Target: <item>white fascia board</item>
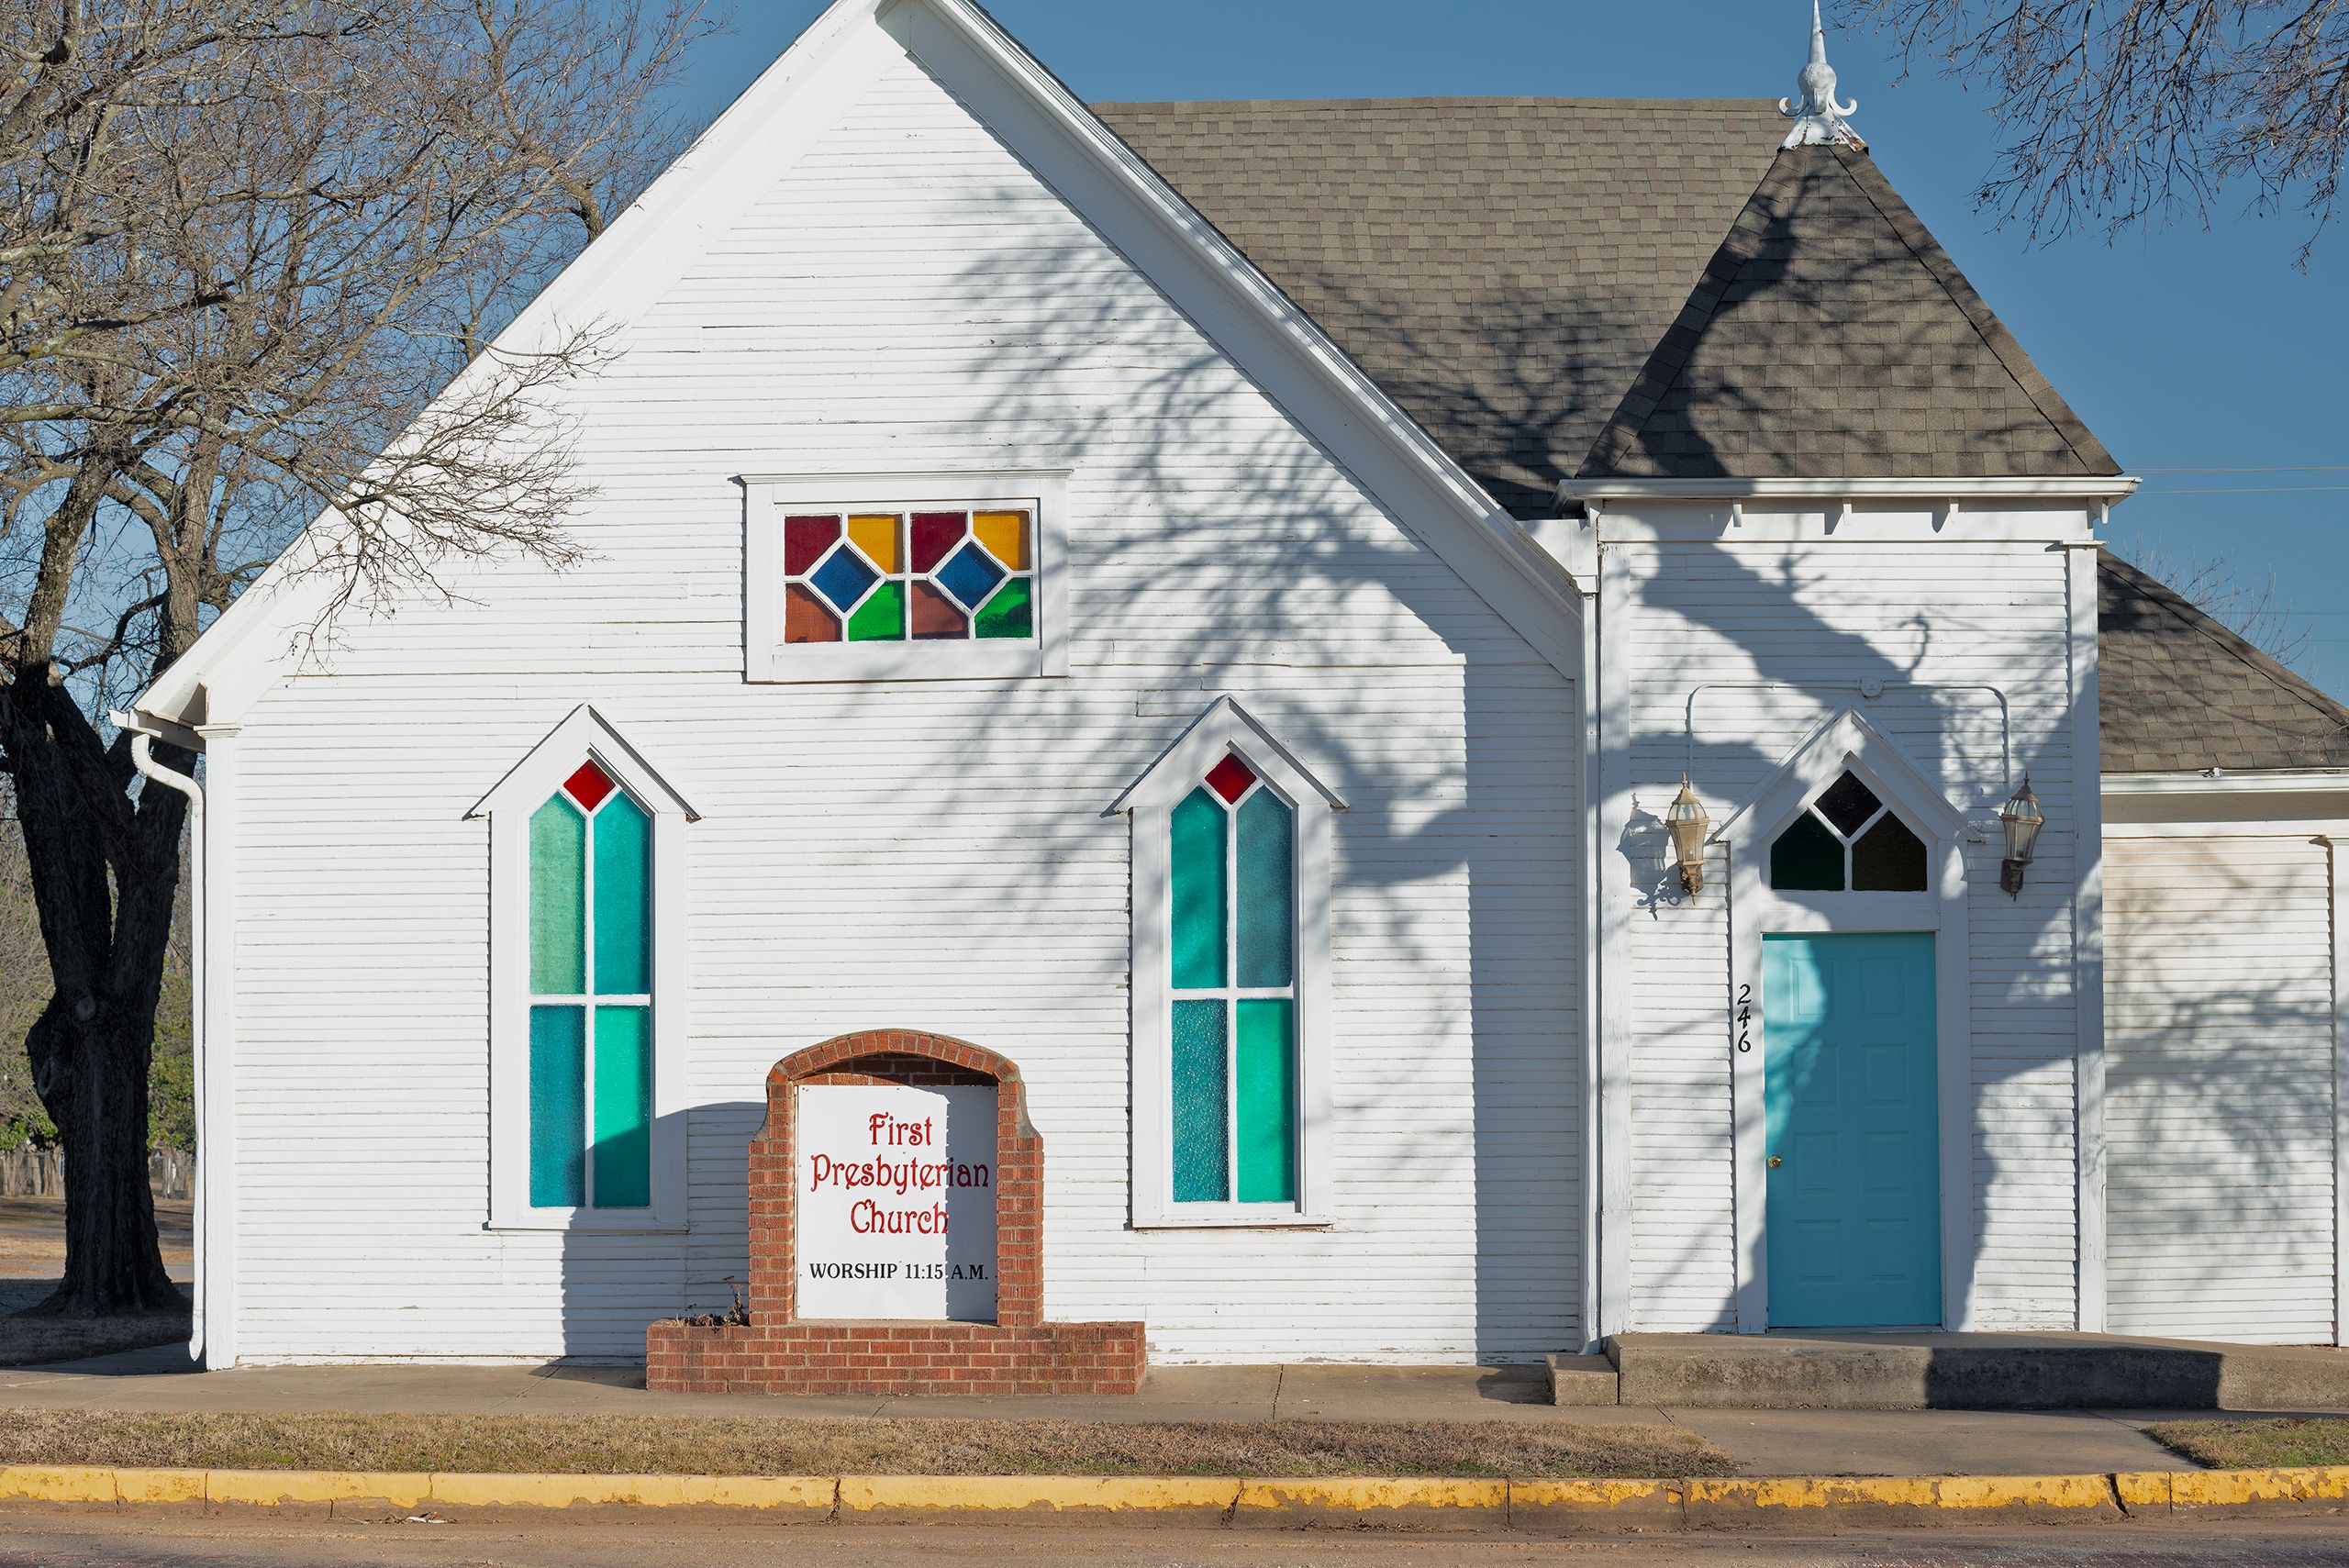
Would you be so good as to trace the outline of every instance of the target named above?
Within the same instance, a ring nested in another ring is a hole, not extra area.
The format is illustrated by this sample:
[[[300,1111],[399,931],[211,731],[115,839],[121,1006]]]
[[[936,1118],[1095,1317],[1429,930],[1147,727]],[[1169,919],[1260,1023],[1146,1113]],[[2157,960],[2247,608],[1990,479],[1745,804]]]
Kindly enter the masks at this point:
[[[1708,835],[1708,841],[1734,842],[1742,837],[1774,834],[1819,791],[1848,766],[1860,773],[1887,803],[1910,818],[1912,827],[1931,822],[1943,840],[1954,843],[1966,838],[1969,828],[1962,813],[1949,803],[1938,784],[1909,755],[1855,710],[1846,708],[1824,720],[1796,745],[1748,798]]]
[[[2206,773],[2104,773],[2101,780],[2101,794],[2107,797],[2182,796],[2217,796],[2250,795],[2349,793],[2349,769],[2288,770]]]
[[[433,402],[439,406],[469,391],[499,352],[521,355],[584,326],[608,332],[629,327],[676,281],[706,245],[777,182],[840,117],[870,76],[853,68],[863,62],[874,72],[903,54],[898,42],[873,22],[892,0],[836,0],[583,251],[549,281],[494,340]],[[224,722],[272,683],[299,628],[315,624],[332,599],[337,571],[330,558],[339,514],[329,506],[131,706],[133,711],[161,722]]]
[[[1236,751],[1293,802],[1300,804],[1317,794],[1330,810],[1347,810],[1345,799],[1314,774],[1258,720],[1228,695],[1218,695],[1103,813],[1104,817],[1149,808],[1170,809],[1227,751]]]
[[[1515,519],[1319,330],[1317,325],[1022,47],[968,0],[900,0],[883,15],[883,24],[1046,182],[1217,344],[1543,658],[1570,677],[1579,671],[1581,602],[1572,578],[1527,539]]]
[[[2131,495],[2142,481],[2133,475],[2076,477],[2003,476],[1794,478],[1656,478],[1566,479],[1560,482],[1554,495],[1559,503],[1612,499],[1732,499],[1782,497],[1834,498],[1892,498],[2005,497],[2083,500],[2116,500]]]

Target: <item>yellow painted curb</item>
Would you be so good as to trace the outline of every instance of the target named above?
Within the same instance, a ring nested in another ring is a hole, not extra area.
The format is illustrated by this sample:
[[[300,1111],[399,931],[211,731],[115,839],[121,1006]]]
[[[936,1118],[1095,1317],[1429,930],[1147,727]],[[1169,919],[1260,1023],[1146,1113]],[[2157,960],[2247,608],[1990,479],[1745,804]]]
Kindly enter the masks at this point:
[[[2175,1508],[2237,1507],[2271,1503],[2349,1500],[2349,1466],[2179,1472],[2171,1476],[2171,1504]]]
[[[2132,1512],[2166,1512],[2172,1504],[2172,1473],[2168,1472],[2119,1473],[2112,1477],[2115,1490],[2122,1505]]]
[[[811,1510],[830,1513],[837,1485],[829,1478],[730,1477],[698,1475],[621,1475],[563,1473],[434,1473],[426,1497],[433,1504],[457,1507],[740,1507]]]
[[[1508,1514],[1509,1483],[1498,1480],[1330,1477],[1241,1481],[1233,1517],[1235,1523],[1280,1522],[1286,1518],[1342,1517],[1350,1520],[1409,1514],[1464,1524],[1505,1521]]]
[[[206,1473],[198,1470],[130,1467],[113,1470],[117,1502],[129,1504],[200,1505],[206,1501]]]
[[[1692,1525],[1751,1522],[1756,1516],[1827,1512],[1974,1512],[2000,1510],[2111,1511],[2117,1513],[2110,1479],[2101,1474],[2043,1476],[1998,1476],[1702,1479],[1687,1482],[1685,1511]]]
[[[1219,1516],[1230,1510],[1242,1484],[1233,1480],[1209,1478],[846,1476],[838,1485],[841,1515],[929,1514],[960,1511],[1208,1511]]]
[[[60,1503],[114,1503],[117,1499],[115,1474],[111,1468],[72,1465],[64,1466],[0,1466],[0,1498]]]
[[[337,1502],[377,1501],[393,1507],[414,1509],[430,1494],[430,1477],[421,1473],[384,1473],[213,1470],[204,1473],[205,1499],[208,1506],[276,1507],[314,1505],[329,1507]]]

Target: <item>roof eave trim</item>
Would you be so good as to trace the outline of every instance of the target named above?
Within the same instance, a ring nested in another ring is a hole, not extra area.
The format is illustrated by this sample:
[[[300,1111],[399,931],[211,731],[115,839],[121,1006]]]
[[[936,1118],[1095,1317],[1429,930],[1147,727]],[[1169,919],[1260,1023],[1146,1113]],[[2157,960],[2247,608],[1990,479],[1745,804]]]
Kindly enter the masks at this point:
[[[2132,475],[2059,476],[1893,476],[1725,478],[1571,478],[1559,482],[1554,495],[1559,503],[1613,499],[1836,498],[2006,497],[2110,501],[2128,497],[2142,482]]]
[[[2105,796],[2164,796],[2260,794],[2334,794],[2349,791],[2349,768],[2318,768],[2144,773],[2109,773],[2101,775],[2100,791]]]

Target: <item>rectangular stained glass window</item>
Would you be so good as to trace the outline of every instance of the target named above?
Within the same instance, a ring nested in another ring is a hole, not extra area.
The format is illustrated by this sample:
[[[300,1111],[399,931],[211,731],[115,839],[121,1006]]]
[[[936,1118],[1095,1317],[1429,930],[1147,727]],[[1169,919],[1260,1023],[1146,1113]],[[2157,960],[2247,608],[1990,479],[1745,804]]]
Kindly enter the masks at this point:
[[[569,801],[558,795],[542,806],[532,817],[530,853],[530,991],[541,995],[575,995],[584,991],[584,860],[585,821]]]
[[[1237,810],[1236,877],[1236,940],[1239,984],[1244,988],[1278,988],[1291,985],[1294,973],[1294,815],[1289,807],[1268,791],[1258,789]]]
[[[1237,1003],[1235,1067],[1238,1197],[1241,1202],[1294,1202],[1297,1197],[1297,1075],[1294,1002],[1285,999],[1242,999]]]
[[[1176,1202],[1223,1201],[1230,1197],[1227,1155],[1229,1093],[1226,1006],[1222,1000],[1178,1000],[1173,1004],[1173,1071],[1174,1195]]]
[[[576,1207],[584,1203],[584,1100],[585,1074],[584,1008],[567,1006],[533,1006],[529,1013],[529,1192],[533,1207]]]
[[[651,1058],[650,1011],[642,1006],[599,1006],[596,1011],[593,1170],[594,1204],[597,1207],[640,1207],[650,1203]]]
[[[1172,984],[1178,989],[1222,986],[1226,977],[1227,827],[1225,809],[1203,789],[1195,789],[1173,812],[1171,876]]]
[[[1032,510],[960,508],[795,515],[784,518],[785,642],[849,644],[1028,639],[1036,637],[1036,517]]]

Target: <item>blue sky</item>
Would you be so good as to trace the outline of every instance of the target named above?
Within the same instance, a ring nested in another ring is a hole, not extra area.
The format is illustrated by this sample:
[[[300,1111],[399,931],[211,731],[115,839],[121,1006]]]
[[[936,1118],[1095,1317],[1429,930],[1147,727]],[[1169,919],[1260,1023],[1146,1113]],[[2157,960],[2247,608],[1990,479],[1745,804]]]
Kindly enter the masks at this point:
[[[2254,220],[2235,195],[2203,226],[2190,216],[2170,226],[2036,244],[1972,204],[1998,141],[1987,102],[1923,70],[1906,81],[1882,36],[1832,26],[1829,51],[1875,158],[2070,402],[2144,487],[2115,513],[2110,538],[2125,550],[2153,544],[2175,568],[2220,557],[2243,581],[2267,583],[2307,641],[2296,667],[2337,695],[2349,694],[2349,223],[2323,240],[2304,272],[2294,264],[2308,225],[2298,214]],[[1796,0],[1688,0],[1623,6],[1587,0],[988,0],[991,13],[1085,98],[1130,100],[1455,95],[1701,97],[1787,95],[1807,48],[1808,7]],[[697,124],[716,114],[822,9],[821,0],[745,0],[726,34],[697,45],[677,95],[679,112]]]

